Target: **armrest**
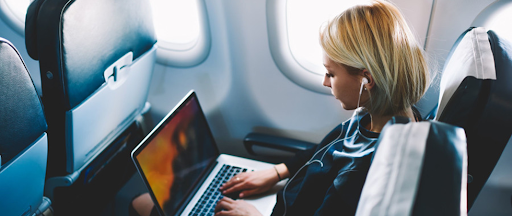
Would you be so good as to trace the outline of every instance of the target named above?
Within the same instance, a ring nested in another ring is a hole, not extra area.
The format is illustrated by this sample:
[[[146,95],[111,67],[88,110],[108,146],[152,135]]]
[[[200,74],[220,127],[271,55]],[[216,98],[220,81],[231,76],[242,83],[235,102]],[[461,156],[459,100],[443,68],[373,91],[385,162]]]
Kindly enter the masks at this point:
[[[253,151],[253,146],[258,146],[277,149],[294,153],[298,151],[307,149],[312,147],[316,145],[316,144],[309,142],[288,138],[281,137],[270,135],[255,133],[249,133],[244,139],[244,145],[249,154],[254,155],[258,155]]]

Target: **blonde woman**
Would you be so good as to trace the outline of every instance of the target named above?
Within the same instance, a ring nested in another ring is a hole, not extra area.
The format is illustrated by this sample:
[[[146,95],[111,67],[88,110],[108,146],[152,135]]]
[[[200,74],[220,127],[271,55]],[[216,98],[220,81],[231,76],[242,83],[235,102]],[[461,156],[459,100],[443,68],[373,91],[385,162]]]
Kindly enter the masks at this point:
[[[354,215],[379,134],[386,122],[394,116],[405,116],[416,122],[422,119],[413,106],[423,95],[427,88],[428,72],[422,49],[418,45],[400,12],[396,7],[386,1],[373,1],[368,4],[355,6],[343,12],[328,23],[321,33],[320,42],[324,52],[324,65],[327,71],[322,85],[331,88],[332,93],[345,110],[356,110],[352,118],[342,123],[329,133],[317,147],[300,153],[290,161],[277,165],[273,169],[239,174],[222,186],[221,191],[226,194],[237,192],[241,198],[267,191],[281,179],[289,178],[288,184],[278,194],[278,199],[272,215]],[[261,215],[254,207],[242,200],[233,200],[225,196],[217,205],[215,215]]]

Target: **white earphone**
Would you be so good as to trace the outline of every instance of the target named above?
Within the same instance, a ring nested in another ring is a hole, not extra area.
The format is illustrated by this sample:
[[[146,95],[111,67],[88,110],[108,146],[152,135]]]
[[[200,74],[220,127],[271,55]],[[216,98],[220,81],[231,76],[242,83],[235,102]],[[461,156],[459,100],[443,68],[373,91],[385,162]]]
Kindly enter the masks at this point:
[[[368,80],[365,76],[362,80],[362,85],[367,84],[368,84]]]

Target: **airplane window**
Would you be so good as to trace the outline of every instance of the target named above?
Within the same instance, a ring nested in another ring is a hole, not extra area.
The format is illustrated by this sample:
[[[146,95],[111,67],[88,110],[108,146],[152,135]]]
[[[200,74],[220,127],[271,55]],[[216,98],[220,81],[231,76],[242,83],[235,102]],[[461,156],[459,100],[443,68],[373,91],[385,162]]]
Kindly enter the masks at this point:
[[[325,70],[323,66],[322,53],[321,47],[319,43],[319,34],[321,26],[327,22],[327,21],[340,13],[344,8],[348,8],[363,1],[359,0],[346,0],[342,1],[336,0],[320,0],[316,1],[306,0],[294,0],[287,2],[287,18],[286,16],[289,45],[292,55],[300,65],[309,71],[318,74],[323,75]]]
[[[152,0],[152,5],[153,9],[155,29],[158,39],[172,43],[181,44],[187,44],[194,43],[198,38],[199,32],[199,18],[196,1],[182,1]]]
[[[21,35],[24,35],[24,29],[26,12],[28,7],[33,0],[0,0],[0,15],[3,20],[14,30]]]
[[[210,48],[210,34],[207,19],[207,15],[204,0],[193,0],[189,1],[175,0],[151,0],[151,2],[154,18],[155,31],[157,36],[158,42],[157,58],[159,63],[172,66],[185,67],[196,65],[203,61],[208,55]],[[28,7],[33,0],[0,0],[0,17],[13,29],[21,35],[24,35],[24,29],[26,12]]]
[[[273,59],[283,74],[300,86],[313,91],[326,94],[330,94],[330,90],[321,85],[325,68],[323,67],[322,52],[318,38],[322,25],[345,9],[359,3],[367,1],[368,0],[320,0],[316,1],[304,0],[295,0],[291,1],[283,0],[267,0],[267,20],[270,47]]]
[[[354,5],[368,2],[368,0],[319,0],[315,1],[305,0],[267,0],[267,20],[269,43],[272,56],[276,64],[282,73],[288,78],[300,86],[319,93],[330,94],[330,90],[321,85],[325,71],[322,60],[322,51],[319,42],[319,35],[322,25],[345,9]],[[402,0],[392,0],[402,11],[406,20],[417,37],[420,45],[424,45],[428,30],[431,14],[431,9],[433,5],[433,0],[420,0],[416,1]]]
[[[206,19],[206,10],[204,0],[194,0],[190,1],[176,0],[151,0],[154,18],[154,24],[158,42],[157,58],[158,62],[172,66],[184,67],[196,65],[204,60],[208,54],[210,47],[210,40],[208,23]]]

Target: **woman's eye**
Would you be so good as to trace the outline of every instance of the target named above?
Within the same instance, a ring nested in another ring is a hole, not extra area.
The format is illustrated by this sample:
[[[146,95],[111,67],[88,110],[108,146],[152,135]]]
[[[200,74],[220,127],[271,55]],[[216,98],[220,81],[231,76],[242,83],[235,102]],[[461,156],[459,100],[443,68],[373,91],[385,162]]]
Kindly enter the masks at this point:
[[[329,78],[332,78],[333,76],[333,74],[327,73],[324,75]]]

